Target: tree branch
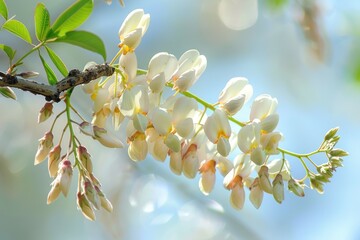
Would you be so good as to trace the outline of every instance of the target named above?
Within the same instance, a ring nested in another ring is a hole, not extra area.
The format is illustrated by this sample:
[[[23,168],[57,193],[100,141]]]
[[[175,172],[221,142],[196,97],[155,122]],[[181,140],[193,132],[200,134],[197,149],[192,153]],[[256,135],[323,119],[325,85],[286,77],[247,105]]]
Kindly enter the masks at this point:
[[[28,91],[34,94],[45,96],[46,101],[50,101],[52,100],[56,102],[60,102],[60,94],[65,91],[78,85],[83,84],[89,83],[91,81],[103,76],[110,76],[114,73],[115,69],[107,64],[98,64],[100,65],[95,65],[88,68],[83,71],[76,69],[71,70],[67,76],[55,85],[48,85],[40,83],[33,81],[26,80],[9,74],[5,74],[0,71],[0,87],[11,87],[20,89],[24,91]]]

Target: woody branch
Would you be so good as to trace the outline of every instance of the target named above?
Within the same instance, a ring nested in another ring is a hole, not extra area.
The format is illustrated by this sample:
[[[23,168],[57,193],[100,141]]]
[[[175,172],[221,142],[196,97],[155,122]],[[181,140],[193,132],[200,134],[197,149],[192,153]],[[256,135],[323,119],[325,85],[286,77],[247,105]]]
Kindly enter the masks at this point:
[[[40,83],[33,81],[26,80],[17,76],[7,74],[0,72],[0,87],[9,87],[16,88],[20,89],[24,91],[28,91],[34,94],[41,95],[45,97],[46,101],[51,101],[60,102],[60,94],[65,91],[78,85],[87,83],[100,77],[105,76],[111,76],[116,69],[107,64],[98,64],[100,65],[95,65],[88,68],[83,71],[76,69],[71,70],[67,76],[55,85],[48,85]]]

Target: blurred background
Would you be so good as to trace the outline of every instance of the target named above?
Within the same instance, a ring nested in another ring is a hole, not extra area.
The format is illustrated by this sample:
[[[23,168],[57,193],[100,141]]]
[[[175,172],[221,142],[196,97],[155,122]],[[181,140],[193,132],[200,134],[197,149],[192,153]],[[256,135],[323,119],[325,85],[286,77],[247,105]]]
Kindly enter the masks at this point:
[[[83,140],[92,155],[95,174],[103,184],[103,189],[114,205],[114,214],[98,210],[96,223],[86,220],[76,208],[76,173],[68,198],[61,197],[49,206],[45,204],[51,181],[48,175],[46,162],[34,167],[33,162],[39,139],[50,127],[50,121],[37,125],[37,113],[43,105],[43,98],[15,90],[19,100],[0,99],[0,239],[7,239],[355,239],[360,239],[360,191],[358,178],[360,166],[359,138],[360,130],[360,27],[360,2],[355,0],[344,1],[324,0],[311,1],[301,0],[197,0],[167,1],[125,0],[125,7],[121,7],[117,0],[110,6],[101,1],[96,1],[94,12],[88,21],[79,28],[94,32],[105,41],[109,62],[118,50],[118,29],[128,13],[137,8],[142,8],[152,16],[150,26],[140,46],[136,51],[140,68],[146,68],[151,57],[158,52],[166,51],[178,57],[188,49],[194,48],[207,57],[208,67],[191,91],[210,102],[216,102],[219,93],[229,79],[236,76],[247,77],[254,88],[254,96],[266,93],[278,98],[280,121],[278,129],[286,136],[280,147],[298,152],[308,152],[318,147],[328,129],[340,126],[341,141],[337,145],[350,153],[329,184],[325,185],[325,193],[321,195],[307,188],[305,198],[299,198],[286,191],[285,200],[280,206],[270,195],[265,195],[261,208],[257,211],[247,199],[243,211],[232,210],[229,203],[229,192],[223,188],[220,178],[210,196],[206,197],[198,190],[198,178],[191,180],[172,174],[168,167],[168,161],[161,163],[149,158],[135,165],[127,156],[127,151],[106,149],[91,140]],[[101,57],[85,50],[59,43],[53,48],[64,60],[70,68],[82,68],[90,60],[101,62]],[[7,0],[10,14],[25,23],[33,33],[33,14],[37,1]],[[69,0],[45,2],[53,19],[74,1]],[[0,42],[19,50],[28,48],[22,41],[2,31],[0,35]],[[80,112],[90,117],[92,106],[79,88],[76,95]],[[45,76],[37,56],[27,61],[23,68],[40,72]],[[289,159],[296,177],[302,177],[302,169],[295,159]],[[0,69],[5,72],[8,65],[4,54],[0,53]],[[247,104],[238,118],[246,119],[251,104]],[[63,107],[61,103],[55,106],[54,112],[59,112]]]

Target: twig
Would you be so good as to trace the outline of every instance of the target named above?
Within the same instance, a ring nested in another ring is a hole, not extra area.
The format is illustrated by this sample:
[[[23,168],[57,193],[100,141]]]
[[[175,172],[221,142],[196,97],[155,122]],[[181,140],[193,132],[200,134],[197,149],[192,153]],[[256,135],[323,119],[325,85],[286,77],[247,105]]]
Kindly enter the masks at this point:
[[[103,76],[111,76],[116,69],[107,64],[98,64],[100,65],[95,65],[88,68],[83,71],[76,69],[71,70],[67,76],[55,85],[48,85],[40,83],[33,81],[26,80],[21,78],[0,72],[0,87],[11,87],[20,89],[24,91],[28,91],[34,94],[41,95],[45,97],[46,101],[51,101],[60,102],[60,94],[65,91],[78,85],[83,84],[89,83],[91,81]]]

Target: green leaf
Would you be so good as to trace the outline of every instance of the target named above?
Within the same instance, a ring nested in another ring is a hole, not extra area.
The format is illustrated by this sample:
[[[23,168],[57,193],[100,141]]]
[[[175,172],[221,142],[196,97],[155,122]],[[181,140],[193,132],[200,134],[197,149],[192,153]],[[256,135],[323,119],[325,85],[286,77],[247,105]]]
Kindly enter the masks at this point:
[[[7,6],[4,0],[0,0],[0,15],[4,17],[5,20],[9,19],[8,18],[8,11]]]
[[[50,85],[55,85],[57,83],[57,79],[55,74],[48,64],[46,62],[43,57],[39,54],[39,56],[44,67],[48,80],[48,81]]]
[[[68,70],[66,66],[62,60],[53,50],[46,46],[47,47],[45,47],[50,58],[54,64],[63,76],[66,77],[68,74]]]
[[[0,49],[6,53],[10,60],[12,60],[14,57],[16,52],[10,47],[6,45],[2,44],[0,44]]]
[[[104,61],[106,60],[106,52],[104,44],[102,40],[96,35],[90,32],[84,31],[70,31],[64,36],[56,40],[58,42],[64,42],[81,47],[88,50],[99,54],[103,57]]]
[[[93,9],[93,1],[91,0],[79,0],[76,2],[64,11],[55,21],[52,27],[52,31],[58,35],[59,36],[61,36],[65,34],[69,31],[71,31],[75,29],[81,25],[90,15]]]
[[[50,15],[44,4],[40,3],[36,6],[34,17],[35,26],[35,30],[36,36],[39,41],[43,41],[47,39],[46,38],[48,32],[50,28]]]
[[[28,30],[24,24],[18,20],[10,19],[3,24],[3,28],[7,30],[25,41],[31,44],[32,42],[30,34]]]
[[[0,94],[7,98],[10,98],[16,100],[16,95],[13,90],[9,87],[0,87]]]

